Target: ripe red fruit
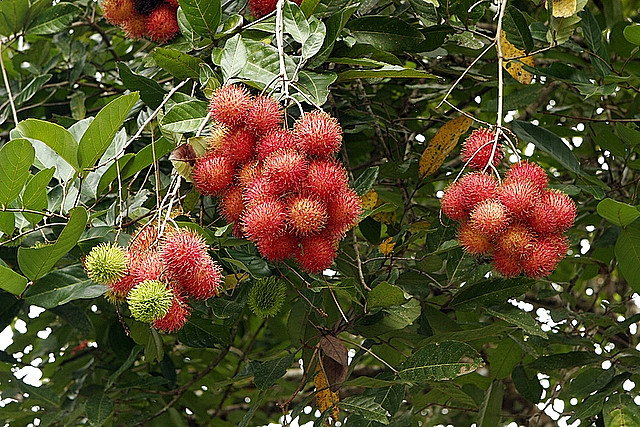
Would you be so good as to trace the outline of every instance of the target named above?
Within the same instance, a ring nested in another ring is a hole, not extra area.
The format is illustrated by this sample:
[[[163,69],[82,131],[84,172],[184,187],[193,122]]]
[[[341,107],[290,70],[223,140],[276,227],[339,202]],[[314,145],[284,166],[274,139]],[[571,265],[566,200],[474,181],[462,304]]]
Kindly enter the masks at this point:
[[[261,167],[258,161],[249,161],[241,166],[237,172],[237,179],[240,185],[243,189],[246,188],[258,178],[260,177],[261,173]]]
[[[547,247],[555,254],[558,262],[562,260],[566,256],[569,249],[569,242],[566,236],[560,233],[552,234],[542,237],[538,239],[539,244]]]
[[[339,150],[342,140],[342,130],[337,120],[324,111],[316,110],[305,114],[294,124],[294,135],[298,148],[309,156],[326,157],[330,156]]]
[[[253,157],[256,143],[255,135],[242,127],[238,127],[228,132],[223,138],[221,143],[222,153],[225,157],[237,164],[241,164],[247,162]]]
[[[159,43],[165,43],[173,39],[180,33],[180,29],[178,25],[176,9],[167,4],[161,4],[149,14],[146,24],[147,36],[153,41]]]
[[[260,18],[272,12],[276,9],[277,0],[249,0],[249,6],[254,17]],[[296,4],[300,5],[303,0],[293,0]]]
[[[519,181],[528,180],[532,182],[537,189],[541,191],[545,190],[548,184],[548,178],[544,169],[534,163],[531,163],[525,160],[510,166],[505,175],[505,180],[510,181]]]
[[[321,231],[326,224],[328,216],[326,207],[324,203],[316,198],[299,195],[294,195],[289,200],[287,204],[287,221],[290,226],[297,235],[304,236],[315,234]]]
[[[244,122],[248,110],[253,102],[250,95],[244,87],[235,85],[228,85],[222,87],[215,91],[210,102],[209,107],[212,116],[215,121],[228,127],[232,128]]]
[[[277,129],[267,134],[260,139],[257,144],[257,149],[256,149],[259,160],[264,160],[273,153],[282,150],[293,149],[295,145],[293,135],[289,130],[283,129]]]
[[[148,224],[136,232],[129,242],[128,249],[130,258],[138,259],[142,253],[144,254],[151,249],[157,247],[158,237],[158,229],[156,225],[152,224]]]
[[[298,188],[306,176],[308,167],[308,163],[305,157],[300,153],[294,150],[282,150],[272,154],[264,160],[263,169],[264,175],[269,183],[277,192],[281,193]]]
[[[493,154],[491,162],[494,166],[499,164],[503,156],[502,145],[498,142],[494,151],[495,132],[485,128],[481,128],[473,131],[464,143],[462,150],[462,159],[464,163],[469,162],[469,165],[472,169],[481,170],[488,165]]]
[[[489,236],[492,236],[505,229],[509,221],[509,218],[507,208],[501,203],[494,199],[487,199],[477,204],[470,216],[470,226],[475,229]]]
[[[564,231],[573,225],[576,215],[576,206],[572,199],[564,193],[554,190],[548,190],[543,193],[541,198],[534,208],[529,220],[530,224],[534,230],[541,234],[549,234]]]
[[[526,275],[533,278],[538,278],[547,276],[553,272],[559,261],[556,248],[544,241],[538,241],[533,244],[531,252],[521,260],[521,264]]]
[[[234,163],[224,156],[218,155],[211,153],[197,160],[192,173],[192,179],[197,190],[202,194],[215,196],[219,194],[232,183],[235,171]]]
[[[120,25],[137,13],[135,9],[133,0],[105,0],[101,2],[101,7],[105,18],[113,25]]]
[[[521,223],[516,222],[509,225],[500,235],[496,237],[496,246],[502,251],[509,255],[518,259],[527,255],[532,249],[535,239],[535,235],[529,227]]]
[[[504,182],[498,191],[498,198],[507,208],[511,214],[517,218],[522,219],[527,218],[532,212],[536,204],[540,198],[540,192],[530,180],[511,180]]]
[[[469,223],[464,223],[459,226],[457,238],[465,251],[473,255],[481,255],[490,253],[493,249],[494,246],[489,237],[476,229],[470,226]]]
[[[273,237],[268,236],[258,240],[257,245],[260,252],[263,257],[271,261],[276,262],[291,258],[299,257],[300,251],[300,238],[291,233],[285,233],[279,236]]]
[[[441,210],[447,217],[455,221],[462,221],[468,218],[469,212],[466,207],[464,190],[459,181],[449,184],[449,188],[445,189],[444,194],[441,200]]]
[[[242,194],[242,189],[238,186],[231,186],[222,197],[221,202],[221,206],[222,214],[228,222],[235,222],[240,219],[244,210],[244,206]]]
[[[182,297],[174,294],[171,305],[167,314],[163,317],[153,322],[152,325],[156,329],[171,333],[175,332],[181,329],[187,321],[191,311],[190,306],[186,303]]]
[[[495,178],[487,173],[479,172],[474,172],[465,175],[459,180],[462,196],[464,210],[470,213],[475,207],[479,203],[487,199],[495,198],[497,192],[498,184]]]
[[[169,234],[168,234],[164,243],[161,254],[162,263],[166,270],[173,276],[177,278],[194,275],[198,271],[210,260],[207,250],[207,245],[203,238],[198,234],[190,230],[181,229]]]
[[[327,202],[327,211],[328,217],[325,234],[334,238],[340,238],[349,230],[355,226],[359,221],[359,217],[362,213],[362,203],[360,198],[355,191],[347,187],[343,189],[332,197]]]
[[[203,262],[199,264],[197,268],[193,270],[188,274],[182,275],[177,277],[180,288],[188,295],[197,300],[204,300],[220,294],[223,288],[223,276],[220,268],[211,258],[207,257]]]
[[[508,278],[513,277],[519,275],[522,271],[522,267],[520,264],[520,259],[507,252],[497,248],[493,254],[492,263],[495,269],[504,277]]]
[[[147,17],[143,15],[139,14],[135,14],[130,17],[122,23],[122,28],[127,38],[137,40],[147,36],[147,29],[146,27]]]
[[[279,201],[266,201],[249,207],[243,218],[244,231],[251,240],[255,241],[267,237],[275,237],[283,234],[286,227],[286,210],[283,204]]]
[[[259,177],[249,184],[243,192],[243,200],[247,208],[251,208],[255,205],[276,200],[278,195],[277,193],[270,184],[264,177]]]
[[[322,198],[328,198],[344,189],[348,187],[348,183],[347,172],[339,162],[331,160],[314,160],[309,163],[305,186],[313,193]]]
[[[256,134],[258,137],[266,134],[276,129],[282,124],[284,115],[279,102],[269,96],[264,96],[260,95],[255,97],[253,104],[248,111],[246,119],[246,127]]]
[[[337,241],[328,237],[323,234],[306,237],[301,240],[302,251],[297,260],[301,268],[305,271],[311,273],[319,273],[330,267],[336,256],[336,249]]]
[[[140,283],[146,280],[159,280],[163,270],[159,252],[153,251],[148,251],[147,253],[141,254],[131,271],[131,274],[135,283]]]

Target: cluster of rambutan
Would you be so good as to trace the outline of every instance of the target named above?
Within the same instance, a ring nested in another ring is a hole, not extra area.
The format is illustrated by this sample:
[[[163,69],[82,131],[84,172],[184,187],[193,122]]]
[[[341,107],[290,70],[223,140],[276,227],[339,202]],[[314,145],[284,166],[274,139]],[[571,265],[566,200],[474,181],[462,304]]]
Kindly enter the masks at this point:
[[[294,258],[304,271],[316,273],[328,268],[335,258],[339,240],[357,223],[362,210],[360,198],[348,185],[347,172],[335,156],[342,143],[342,131],[338,122],[323,111],[312,111],[299,118],[291,130],[284,127],[284,114],[279,102],[268,96],[260,95],[253,97],[242,86],[228,85],[217,90],[210,101],[210,112],[215,122],[207,153],[197,160],[191,176],[196,188],[203,194],[220,197],[221,214],[233,225],[235,234],[249,239],[256,244],[262,256],[272,261]]]
[[[180,32],[177,18],[178,0],[102,0],[101,7],[105,18],[112,24],[121,27],[128,38],[135,39],[147,38],[158,43],[165,43],[176,37]]]
[[[569,245],[564,233],[574,222],[576,215],[576,204],[565,193],[548,188],[548,178],[546,172],[537,164],[524,161],[511,165],[501,184],[493,176],[481,171],[467,173],[447,188],[441,200],[441,209],[446,216],[459,223],[458,236],[460,244],[466,252],[475,256],[490,256],[494,267],[503,277],[512,277],[523,273],[527,276],[535,278],[547,276],[553,272],[558,264],[566,255]],[[502,153],[500,145],[492,144],[496,134],[486,128],[473,132],[466,142],[461,156],[474,169],[482,169],[492,160],[494,167],[501,161]]]
[[[186,299],[204,300],[219,295],[223,288],[222,284],[223,276],[220,268],[208,253],[206,244],[202,237],[194,231],[167,226],[161,238],[158,238],[158,228],[152,225],[143,228],[134,236],[126,249],[113,245],[101,245],[93,248],[85,260],[85,267],[90,278],[107,286],[109,290],[107,296],[114,301],[123,301],[127,299],[132,316],[140,321],[150,323],[156,329],[172,332],[179,330],[186,322],[192,310]]]

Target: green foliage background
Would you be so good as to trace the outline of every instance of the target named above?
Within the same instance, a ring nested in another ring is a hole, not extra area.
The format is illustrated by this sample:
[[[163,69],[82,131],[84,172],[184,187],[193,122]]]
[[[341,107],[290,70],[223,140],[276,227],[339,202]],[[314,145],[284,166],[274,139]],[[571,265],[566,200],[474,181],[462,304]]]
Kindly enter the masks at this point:
[[[637,325],[640,317],[634,298],[640,290],[640,212],[638,208],[640,122],[640,29],[637,3],[631,0],[579,1],[572,17],[555,18],[544,1],[507,0],[504,18],[496,17],[497,5],[473,0],[344,1],[304,0],[300,7],[285,2],[283,50],[277,51],[275,17],[254,22],[241,1],[181,0],[178,15],[183,35],[166,46],[127,39],[103,18],[94,1],[4,0],[0,2],[0,51],[4,75],[0,91],[0,330],[10,327],[13,342],[0,353],[0,418],[10,425],[49,425],[250,426],[292,420],[323,425],[333,411],[307,414],[303,408],[314,405],[313,376],[319,364],[340,394],[340,421],[350,426],[478,425],[556,425],[558,417],[582,425],[639,426]],[[380,202],[341,243],[334,276],[306,275],[291,264],[266,263],[249,242],[234,238],[218,214],[215,200],[200,197],[184,180],[179,188],[168,156],[174,148],[206,130],[207,99],[220,84],[240,80],[258,92],[270,84],[280,94],[280,56],[290,77],[289,94],[309,110],[316,103],[337,118],[344,128],[344,147],[340,155],[360,196],[374,188]],[[463,167],[455,149],[434,176],[418,177],[419,156],[439,127],[462,111],[495,125],[500,83],[506,122],[524,156],[542,165],[552,175],[552,186],[570,194],[578,205],[578,219],[569,233],[571,252],[551,277],[541,280],[496,278],[489,264],[464,255],[455,238],[454,226],[440,217],[438,195]],[[196,228],[206,237],[228,280],[224,295],[196,304],[188,325],[175,335],[161,334],[131,319],[125,305],[117,309],[102,297],[106,288],[87,279],[80,260],[98,243],[117,241],[124,246],[137,227],[168,207],[169,198],[182,208],[180,223]],[[499,18],[510,42],[535,56],[534,83],[523,86],[506,73],[500,82],[495,49],[488,49],[450,93],[449,104],[436,108],[453,83],[494,39]],[[287,299],[281,312],[273,318],[259,319],[246,306],[248,290],[254,280],[271,276],[287,281]],[[28,365],[42,370],[38,388],[21,380]],[[559,400],[565,404],[553,419],[543,410]],[[390,256],[380,251],[381,242],[396,244]],[[33,305],[45,309],[34,317]]]

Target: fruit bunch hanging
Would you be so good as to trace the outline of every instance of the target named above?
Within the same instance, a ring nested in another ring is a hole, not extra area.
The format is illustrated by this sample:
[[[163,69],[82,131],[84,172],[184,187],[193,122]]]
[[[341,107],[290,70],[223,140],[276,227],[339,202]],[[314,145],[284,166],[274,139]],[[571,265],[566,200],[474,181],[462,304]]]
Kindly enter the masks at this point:
[[[576,204],[563,192],[548,188],[548,178],[546,172],[537,164],[525,161],[510,165],[501,184],[494,176],[480,170],[491,165],[497,166],[502,158],[502,148],[499,143],[494,144],[495,133],[488,129],[474,130],[465,142],[462,152],[462,158],[475,172],[467,173],[447,188],[441,200],[441,211],[451,219],[458,222],[458,237],[460,244],[467,253],[476,256],[489,256],[495,269],[505,277],[513,277],[522,274],[535,278],[548,276],[566,255],[569,245],[564,233],[574,222],[576,215]]]
[[[313,111],[302,115],[289,130],[284,125],[284,113],[279,102],[268,96],[260,95],[253,97],[242,86],[228,85],[215,92],[209,104],[214,123],[207,153],[196,161],[191,177],[197,190],[206,195],[219,196],[222,215],[234,226],[235,234],[247,238],[256,244],[262,256],[272,261],[295,259],[302,269],[315,274],[329,267],[335,258],[339,241],[358,221],[362,211],[360,198],[348,185],[347,171],[335,157],[342,143],[342,130],[338,122],[323,111]]]
[[[102,0],[101,7],[105,18],[112,24],[121,27],[127,37],[133,39],[147,38],[157,43],[165,43],[176,37],[180,32],[177,19],[178,0]]]
[[[84,260],[85,269],[91,279],[108,287],[108,297],[114,301],[127,300],[132,315],[136,320],[150,324],[156,329],[172,332],[179,330],[186,322],[192,310],[186,299],[204,300],[219,295],[222,290],[222,273],[220,268],[208,253],[206,244],[202,237],[194,231],[167,226],[159,239],[157,226],[149,225],[140,230],[131,240],[126,250],[116,245],[104,244],[94,247]]]

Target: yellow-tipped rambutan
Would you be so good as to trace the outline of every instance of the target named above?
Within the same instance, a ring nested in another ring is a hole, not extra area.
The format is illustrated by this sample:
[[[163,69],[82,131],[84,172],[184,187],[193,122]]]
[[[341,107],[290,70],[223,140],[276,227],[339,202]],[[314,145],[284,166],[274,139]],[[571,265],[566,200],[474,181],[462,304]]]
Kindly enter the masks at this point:
[[[244,122],[248,111],[252,103],[252,98],[244,87],[236,85],[228,85],[222,87],[215,91],[209,105],[209,109],[214,120],[230,128],[232,128]]]
[[[326,233],[322,234],[306,237],[301,240],[301,245],[302,251],[297,260],[301,268],[308,273],[319,273],[330,267],[336,256],[336,252],[337,240],[327,236]]]
[[[473,131],[465,141],[461,152],[463,162],[469,162],[469,165],[472,169],[481,170],[491,163],[495,166],[499,164],[503,156],[502,145],[497,141],[494,149],[494,143],[496,135],[494,131],[486,128],[481,128]]]
[[[265,135],[282,125],[284,116],[283,111],[279,102],[269,96],[257,95],[248,111],[246,119],[246,127],[249,129],[258,137]]]
[[[257,155],[259,160],[264,160],[272,154],[282,150],[290,150],[295,148],[295,145],[292,132],[286,129],[277,129],[263,136],[257,143]]]
[[[242,216],[244,209],[243,194],[242,189],[238,186],[231,186],[222,197],[220,202],[222,214],[228,222],[237,222]]]
[[[264,176],[275,191],[281,194],[288,191],[300,188],[306,176],[308,168],[308,163],[306,158],[300,152],[293,150],[281,150],[270,155],[264,160],[263,167],[263,172]]]
[[[495,239],[497,247],[506,254],[519,259],[527,255],[532,249],[536,236],[534,232],[526,225],[519,222],[516,222],[511,224],[499,235]]]
[[[257,179],[261,176],[262,170],[260,162],[256,161],[250,161],[239,167],[236,176],[237,180],[240,186],[243,190],[247,188]]]
[[[104,17],[113,25],[121,25],[132,16],[137,13],[134,4],[133,0],[103,0],[100,5],[102,9]]]
[[[144,38],[147,34],[147,29],[146,25],[147,21],[147,17],[143,15],[139,14],[135,14],[130,17],[122,23],[122,28],[127,38],[136,40]]]
[[[300,150],[310,156],[322,157],[325,158],[331,156],[339,150],[342,140],[342,129],[337,120],[324,111],[316,110],[305,114],[294,124],[294,137],[297,145]]]
[[[286,209],[283,203],[279,201],[268,201],[256,204],[248,208],[244,215],[242,220],[244,225],[244,232],[252,241],[256,241],[262,238],[280,236],[285,232],[286,226]]]
[[[461,246],[466,252],[476,256],[490,253],[493,249],[494,246],[489,237],[483,233],[472,227],[466,222],[459,226],[457,237]]]
[[[506,181],[519,181],[528,180],[532,182],[537,189],[541,191],[545,190],[548,184],[548,178],[546,172],[538,165],[525,160],[518,163],[512,164],[506,173],[505,178]]]
[[[304,236],[314,234],[321,231],[325,226],[328,218],[326,206],[322,201],[316,198],[297,194],[290,197],[287,203],[287,222],[296,235]]]
[[[157,43],[165,43],[175,38],[180,32],[180,30],[177,19],[177,10],[173,7],[167,4],[162,4],[150,13],[146,21],[146,28],[147,36],[153,41]]]
[[[215,196],[221,193],[233,182],[235,171],[235,167],[233,162],[224,156],[218,155],[211,153],[197,160],[192,173],[192,179],[197,190],[202,194]]]
[[[470,226],[475,229],[489,236],[493,236],[506,228],[509,222],[509,217],[507,209],[502,203],[494,199],[487,199],[477,204],[471,213],[470,218]]]

